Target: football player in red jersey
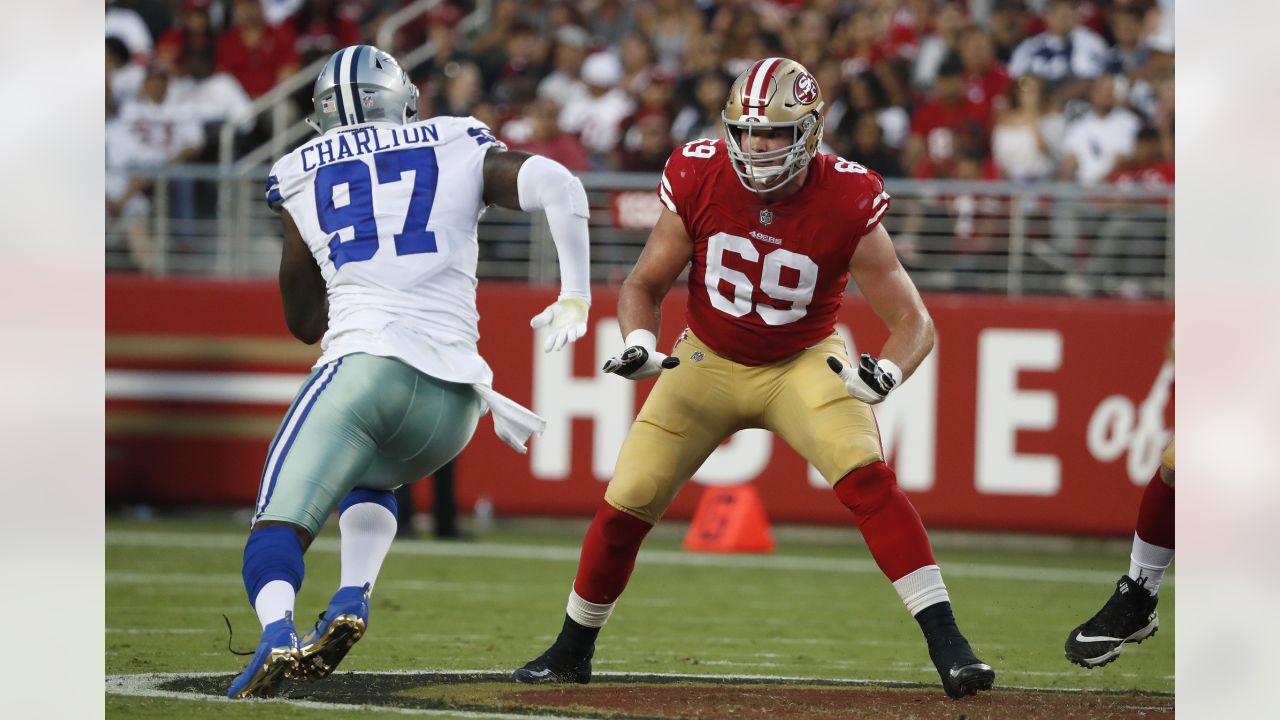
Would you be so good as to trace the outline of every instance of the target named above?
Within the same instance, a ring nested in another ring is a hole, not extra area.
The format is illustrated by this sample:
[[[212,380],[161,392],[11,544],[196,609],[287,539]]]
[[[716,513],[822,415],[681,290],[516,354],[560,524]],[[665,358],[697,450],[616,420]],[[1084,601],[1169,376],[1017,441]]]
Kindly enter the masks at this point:
[[[589,682],[595,640],[627,583],[641,543],[683,485],[726,437],[743,428],[764,428],[777,433],[821,472],[857,522],[872,554],[922,628],[946,693],[955,699],[991,688],[996,672],[976,657],[954,621],[948,594],[923,525],[886,463],[871,408],[910,376],[934,346],[933,323],[880,221],[891,204],[880,175],[855,162],[820,153],[823,99],[814,77],[799,63],[782,57],[756,61],[733,85],[722,116],[727,136],[723,141],[697,140],[677,149],[669,159],[657,191],[664,208],[620,294],[618,314],[626,348],[603,369],[634,380],[661,375],[628,434],[604,498],[586,535],[561,634],[547,651],[512,674],[517,682]],[[833,326],[850,275],[890,333],[877,359],[865,353],[854,366]],[[655,349],[662,299],[690,263],[687,327],[669,358]]]

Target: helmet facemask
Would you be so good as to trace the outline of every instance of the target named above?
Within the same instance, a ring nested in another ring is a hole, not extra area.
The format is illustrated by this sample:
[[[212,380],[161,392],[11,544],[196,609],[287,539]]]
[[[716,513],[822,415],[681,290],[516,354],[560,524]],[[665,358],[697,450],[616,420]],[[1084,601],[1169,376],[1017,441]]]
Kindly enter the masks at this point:
[[[775,122],[759,122],[753,117],[747,121],[730,119],[726,113],[721,113],[726,133],[726,145],[735,171],[746,188],[755,192],[772,192],[784,186],[806,168],[821,141],[822,131],[822,117],[816,110],[795,121]],[[751,152],[753,136],[762,131],[790,133],[791,143],[778,149]]]

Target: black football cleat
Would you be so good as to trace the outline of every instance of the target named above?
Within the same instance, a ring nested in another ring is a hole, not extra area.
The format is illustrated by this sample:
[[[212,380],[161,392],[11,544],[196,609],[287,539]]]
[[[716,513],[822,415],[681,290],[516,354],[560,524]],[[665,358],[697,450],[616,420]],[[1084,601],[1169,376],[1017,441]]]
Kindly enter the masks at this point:
[[[951,636],[929,641],[929,653],[939,674],[945,692],[951,699],[959,699],[992,689],[996,674],[993,668],[976,657],[966,639],[962,635],[956,634]]]
[[[594,645],[584,656],[580,656],[576,659],[565,659],[566,653],[561,652],[554,645],[536,658],[513,672],[512,681],[528,684],[563,683],[587,684],[590,680],[592,671],[591,660],[594,653]]]
[[[1089,620],[1071,631],[1065,643],[1065,656],[1070,662],[1090,669],[1108,664],[1118,657],[1125,643],[1139,643],[1157,633],[1159,622],[1156,606],[1159,598],[1150,594],[1143,586],[1126,575],[1117,580],[1116,590],[1100,610]]]

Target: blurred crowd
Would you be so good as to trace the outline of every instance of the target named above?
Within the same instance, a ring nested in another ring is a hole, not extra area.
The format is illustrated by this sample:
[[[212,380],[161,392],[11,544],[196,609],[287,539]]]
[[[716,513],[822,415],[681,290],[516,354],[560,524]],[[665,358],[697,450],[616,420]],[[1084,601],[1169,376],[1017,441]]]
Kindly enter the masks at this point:
[[[692,139],[722,135],[720,115],[731,81],[759,58],[780,55],[798,59],[816,76],[826,100],[824,150],[863,163],[887,177],[937,178],[1166,186],[1173,183],[1174,95],[1174,0],[492,0],[446,1],[398,31],[390,51],[398,57],[429,43],[434,52],[408,71],[421,90],[423,115],[475,115],[512,147],[551,156],[573,170],[659,171],[673,148]],[[409,0],[117,0],[106,5],[108,165],[217,160],[214,128],[233,119],[280,80],[350,43],[373,43],[384,21]],[[136,212],[144,192],[121,176],[108,182],[108,211],[119,216]],[[238,126],[240,151],[265,142],[266,122]],[[288,101],[295,118],[310,112],[310,83]],[[462,21],[478,7],[489,13],[486,21],[466,31]],[[180,196],[172,200],[177,210],[200,199]]]

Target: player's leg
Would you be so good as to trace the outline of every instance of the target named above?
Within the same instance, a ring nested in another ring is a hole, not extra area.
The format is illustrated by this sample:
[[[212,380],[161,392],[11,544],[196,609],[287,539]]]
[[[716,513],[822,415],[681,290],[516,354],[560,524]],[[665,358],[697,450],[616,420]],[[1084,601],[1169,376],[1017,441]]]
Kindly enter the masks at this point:
[[[378,455],[361,478],[339,504],[341,575],[338,589],[312,629],[301,640],[298,679],[315,680],[330,675],[368,628],[371,593],[397,530],[395,488],[434,473],[461,452],[473,434],[480,415],[480,399],[469,385],[445,382],[422,374],[396,360],[378,357],[377,362],[384,367],[378,376],[379,392],[411,399],[403,404],[370,403],[360,408],[360,413],[381,430]]]
[[[1094,616],[1071,631],[1066,640],[1064,654],[1069,661],[1090,669],[1110,663],[1119,655],[1124,643],[1139,643],[1156,633],[1159,625],[1157,607],[1159,586],[1174,554],[1174,445],[1172,441],[1163,454],[1161,466],[1148,484],[1141,501],[1132,548],[1129,572],[1117,581],[1114,593]]]
[[[293,617],[296,594],[302,585],[304,574],[303,555],[326,516],[341,495],[325,483],[328,478],[359,478],[373,458],[374,444],[359,434],[334,433],[341,427],[345,404],[351,400],[353,372],[345,357],[316,369],[302,386],[270,446],[261,478],[253,525],[243,552],[243,581],[264,630],[259,645],[246,669],[232,683],[228,693],[230,697],[274,696],[284,676],[295,668],[300,656]]]
[[[842,342],[835,336],[778,367],[772,399],[766,410],[766,427],[778,434],[811,463],[833,484],[836,496],[851,512],[875,561],[888,578],[925,635],[931,657],[950,697],[960,697],[991,688],[995,671],[978,659],[956,624],[946,586],[919,515],[898,485],[893,470],[884,462],[877,424],[869,406],[848,396],[841,383],[824,376],[827,355],[835,355],[848,362]]]
[[[712,354],[693,339],[680,343],[673,354],[682,360],[680,367],[663,372],[632,427],[620,451],[614,475],[584,538],[577,573],[573,582],[561,631],[550,648],[512,674],[515,681],[530,683],[559,682],[589,682],[595,641],[627,584],[643,540],[681,488],[723,439],[739,428],[739,400],[742,386],[734,388],[735,364]],[[701,351],[700,361],[691,361],[690,354]]]

